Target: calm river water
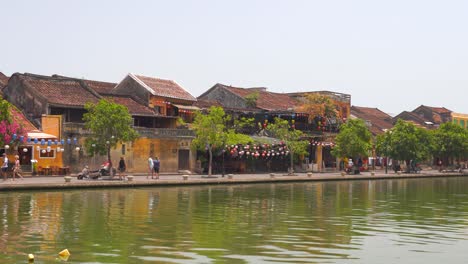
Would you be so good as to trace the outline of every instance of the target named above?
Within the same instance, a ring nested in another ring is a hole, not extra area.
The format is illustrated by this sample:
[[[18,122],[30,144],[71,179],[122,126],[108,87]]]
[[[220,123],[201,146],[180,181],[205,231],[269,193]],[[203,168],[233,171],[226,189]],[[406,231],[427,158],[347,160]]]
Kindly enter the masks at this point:
[[[27,253],[34,253],[37,263],[58,263],[64,261],[57,258],[57,253],[66,247],[71,253],[67,263],[425,263],[466,263],[468,255],[468,178],[449,178],[309,183],[266,184],[245,185],[86,190],[45,192],[12,192],[0,194],[0,263],[27,263]]]

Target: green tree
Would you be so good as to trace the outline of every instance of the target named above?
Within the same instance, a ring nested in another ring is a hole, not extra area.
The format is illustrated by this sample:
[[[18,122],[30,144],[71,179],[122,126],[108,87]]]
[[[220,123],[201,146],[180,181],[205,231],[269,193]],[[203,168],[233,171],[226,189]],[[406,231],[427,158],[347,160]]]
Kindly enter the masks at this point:
[[[254,92],[249,94],[244,97],[246,101],[246,105],[249,107],[256,107],[258,98],[259,98],[259,92]]]
[[[7,101],[1,98],[0,99],[0,121],[6,121],[10,122],[11,121],[11,117],[9,109],[10,107],[10,103]]]
[[[92,133],[85,141],[85,145],[90,155],[94,155],[96,153],[103,155],[107,154],[107,157],[110,163],[110,168],[112,168],[111,154],[110,153],[111,148],[116,146],[118,142],[126,142],[135,140],[138,136],[138,134],[132,127],[132,118],[125,106],[103,99],[96,104],[89,103],[84,106],[87,111],[82,118],[85,122],[85,128],[89,129]]]
[[[213,152],[216,150],[222,150],[226,144],[242,144],[252,141],[249,136],[237,133],[234,128],[228,128],[226,124],[230,122],[231,116],[225,114],[224,110],[220,107],[212,106],[207,113],[199,112],[196,113],[192,127],[196,134],[196,138],[192,142],[192,147],[201,151],[208,151],[209,155],[208,162],[208,176],[212,176],[212,168]]]
[[[432,152],[434,156],[438,156],[446,161],[446,164],[450,160],[455,158],[459,160],[464,158],[468,156],[468,130],[459,126],[459,125],[452,123],[443,123],[438,129],[433,132],[434,142],[434,147]]]
[[[354,159],[365,156],[368,156],[369,151],[372,149],[372,136],[370,132],[362,119],[350,119],[345,123],[340,126],[340,131],[335,140],[336,144],[331,153],[336,157],[344,158],[345,157],[351,157]]]
[[[307,153],[308,141],[302,139],[303,137],[303,132],[294,128],[292,124],[291,126],[288,121],[280,118],[275,117],[274,123],[268,125],[267,129],[270,131],[275,138],[279,139],[285,143],[290,152],[290,168],[289,173],[292,174],[294,173],[294,155],[301,156],[299,155],[304,155]]]
[[[429,157],[432,144],[432,137],[427,130],[417,127],[412,123],[399,119],[393,128],[386,133],[377,137],[377,142],[376,144],[378,152],[384,155],[392,158],[396,160],[404,160],[409,170],[410,160],[424,160]]]

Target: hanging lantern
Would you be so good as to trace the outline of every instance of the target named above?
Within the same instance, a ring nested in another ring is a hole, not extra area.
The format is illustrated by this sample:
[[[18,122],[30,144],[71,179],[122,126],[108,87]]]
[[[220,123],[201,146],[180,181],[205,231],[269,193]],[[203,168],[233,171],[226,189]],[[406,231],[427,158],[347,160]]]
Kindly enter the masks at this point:
[[[28,152],[28,149],[27,148],[23,148],[23,152],[26,153]]]
[[[12,137],[14,141],[15,139],[16,141],[17,136],[16,132],[15,135],[14,133]]]
[[[48,153],[49,152],[51,151],[51,147],[49,146],[48,145],[46,149]]]
[[[20,142],[23,142],[24,140],[24,136],[20,136]]]
[[[71,139],[69,137],[67,140],[67,144],[71,144]]]
[[[45,139],[41,139],[41,145],[44,145],[45,143]]]

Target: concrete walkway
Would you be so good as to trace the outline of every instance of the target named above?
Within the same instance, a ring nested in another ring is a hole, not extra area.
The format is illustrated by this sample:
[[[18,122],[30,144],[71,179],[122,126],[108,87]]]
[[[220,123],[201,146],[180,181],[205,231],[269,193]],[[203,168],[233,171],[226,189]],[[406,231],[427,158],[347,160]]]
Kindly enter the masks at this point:
[[[98,179],[100,180],[77,180],[76,176],[72,175],[71,182],[66,183],[63,176],[32,176],[26,177],[22,180],[17,179],[13,182],[10,178],[6,181],[0,180],[0,191],[29,190],[63,189],[84,188],[105,188],[110,187],[114,188],[131,187],[164,186],[188,185],[225,184],[264,183],[283,182],[337,181],[350,180],[372,180],[385,179],[443,177],[468,176],[468,170],[462,173],[456,172],[439,172],[435,170],[427,170],[417,174],[411,174],[401,173],[400,175],[390,171],[386,175],[384,171],[378,170],[372,176],[371,172],[363,172],[359,175],[348,175],[342,176],[340,172],[320,173],[314,173],[310,176],[305,173],[296,173],[293,177],[284,173],[264,174],[233,174],[231,179],[226,174],[224,178],[220,175],[215,175],[211,177],[204,175],[189,175],[188,179],[184,179],[182,175],[161,175],[159,179],[147,179],[146,175],[134,174],[132,180],[117,180],[117,176],[112,180]]]

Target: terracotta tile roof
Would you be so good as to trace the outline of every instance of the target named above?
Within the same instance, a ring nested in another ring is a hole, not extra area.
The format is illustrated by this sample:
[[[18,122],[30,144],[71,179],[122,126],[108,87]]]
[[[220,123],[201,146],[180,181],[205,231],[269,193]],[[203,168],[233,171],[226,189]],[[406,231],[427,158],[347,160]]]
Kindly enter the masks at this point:
[[[120,96],[104,95],[103,97],[108,100],[124,106],[128,108],[129,113],[133,116],[153,116],[158,115],[157,113],[150,108],[138,102],[132,98],[125,96]]]
[[[295,108],[298,102],[290,97],[289,95],[280,93],[267,92],[265,88],[243,88],[235,87],[219,84],[221,86],[235,94],[243,98],[253,93],[258,92],[258,98],[256,103],[256,107],[262,109],[270,111],[286,111]]]
[[[391,116],[385,113],[377,108],[370,108],[366,107],[352,106],[351,109],[351,114],[357,117],[366,121],[369,121],[371,125],[369,129],[373,135],[384,133],[384,131],[393,127],[392,118]]]
[[[10,113],[13,119],[14,120],[24,128],[25,132],[28,132],[33,130],[37,130],[37,128],[25,117],[23,113],[18,110],[15,106],[12,106],[10,109]]]
[[[86,86],[92,89],[99,94],[112,94],[111,90],[118,84],[114,83],[106,82],[91,80],[83,79],[55,74],[51,76],[54,78],[58,78],[66,80],[72,80],[79,81],[83,82]]]
[[[97,103],[100,99],[96,93],[83,86],[78,79],[56,77],[52,77],[29,74],[22,74],[18,77],[23,80],[26,85],[33,88],[35,90],[42,96],[46,98],[50,104],[61,105],[72,107],[81,107],[88,102]]]
[[[196,101],[196,98],[194,97],[188,92],[175,82],[171,80],[168,80],[156,78],[130,74],[130,76],[138,82],[143,85],[154,95],[169,98],[179,99],[191,101]]]
[[[452,111],[443,107],[434,107],[422,105],[412,111],[413,113],[417,114],[431,122],[435,123],[436,124],[440,124],[446,122],[451,122],[451,115]]]
[[[393,123],[396,123],[398,119],[400,119],[411,122],[417,126],[425,128],[430,128],[434,127],[427,123],[425,123],[429,121],[419,115],[415,113],[407,111],[404,111],[397,115],[398,116],[393,117]]]
[[[451,113],[452,111],[444,107],[438,107],[424,106],[428,108],[429,108],[433,111],[439,114],[447,113]]]
[[[217,101],[211,100],[202,100],[198,99],[194,104],[194,106],[198,107],[202,109],[207,109],[211,107],[211,106],[215,106],[222,107],[222,104]]]
[[[83,80],[84,82],[87,86],[95,91],[100,94],[111,94],[112,89],[118,84],[115,83],[105,82],[89,80]]]

